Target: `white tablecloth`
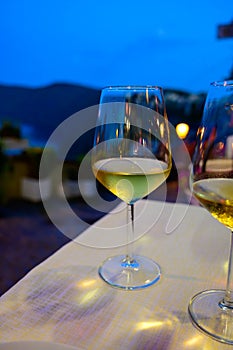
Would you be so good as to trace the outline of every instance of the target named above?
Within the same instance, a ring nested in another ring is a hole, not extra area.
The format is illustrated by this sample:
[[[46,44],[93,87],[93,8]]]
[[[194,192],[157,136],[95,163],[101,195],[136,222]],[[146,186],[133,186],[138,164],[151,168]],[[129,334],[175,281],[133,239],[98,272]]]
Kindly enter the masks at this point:
[[[191,324],[187,311],[189,300],[196,293],[202,290],[212,288],[225,288],[230,237],[229,232],[201,207],[150,201],[142,201],[136,204],[136,234],[138,238],[134,243],[133,248],[136,253],[150,257],[158,262],[161,267],[162,273],[160,281],[144,290],[130,291],[117,290],[104,283],[98,276],[98,266],[106,257],[125,252],[126,247],[122,245],[125,241],[125,211],[121,206],[81,234],[76,241],[69,243],[41,264],[35,268],[0,299],[0,342],[25,341],[41,341],[65,344],[81,349],[132,349],[136,350],[147,349],[191,349],[229,349],[229,346],[213,340],[200,332]],[[112,248],[107,248],[110,244]]]

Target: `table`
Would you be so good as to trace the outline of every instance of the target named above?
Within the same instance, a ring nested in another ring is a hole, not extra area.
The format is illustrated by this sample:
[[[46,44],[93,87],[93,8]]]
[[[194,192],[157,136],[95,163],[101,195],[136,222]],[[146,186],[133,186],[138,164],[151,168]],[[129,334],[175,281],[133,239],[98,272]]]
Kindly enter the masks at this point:
[[[42,341],[68,345],[80,349],[132,349],[136,350],[143,349],[180,349],[227,349],[231,347],[216,341],[198,331],[191,323],[187,311],[189,300],[194,294],[202,290],[212,288],[225,288],[230,237],[229,231],[220,224],[206,211],[201,207],[175,203],[163,203],[159,201],[148,200],[136,203],[136,239],[132,246],[135,252],[150,257],[159,263],[162,272],[161,279],[155,284],[143,290],[131,291],[118,290],[107,285],[99,278],[97,268],[102,261],[109,256],[125,252],[125,208],[123,203],[106,216],[90,227],[74,240],[63,247],[53,255],[35,268],[0,298],[0,339],[1,343],[16,341]]]

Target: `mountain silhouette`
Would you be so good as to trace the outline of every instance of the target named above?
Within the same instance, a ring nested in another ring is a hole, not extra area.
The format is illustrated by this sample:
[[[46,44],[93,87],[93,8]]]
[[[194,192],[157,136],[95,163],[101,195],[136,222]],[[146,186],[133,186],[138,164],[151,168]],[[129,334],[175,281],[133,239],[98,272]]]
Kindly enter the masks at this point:
[[[32,137],[45,143],[51,134],[59,124],[74,113],[91,106],[97,105],[99,102],[101,90],[84,86],[64,83],[57,83],[48,86],[36,88],[14,86],[0,85],[0,125],[7,122],[20,127],[23,125],[31,126],[33,130]],[[182,91],[168,89],[164,89],[164,93],[168,117],[169,121],[175,126],[178,122],[185,122],[190,125],[192,132],[190,135],[195,135],[198,126],[201,118],[203,106],[205,98],[205,94],[195,95]],[[91,147],[92,137],[84,136],[79,143],[81,153]]]
[[[8,86],[0,85],[0,121],[2,122],[6,121],[17,125],[26,124],[34,126],[38,134],[47,139],[56,127],[65,119],[80,110],[99,103],[100,94],[100,90],[82,86],[69,84],[55,84],[39,88],[32,88]]]

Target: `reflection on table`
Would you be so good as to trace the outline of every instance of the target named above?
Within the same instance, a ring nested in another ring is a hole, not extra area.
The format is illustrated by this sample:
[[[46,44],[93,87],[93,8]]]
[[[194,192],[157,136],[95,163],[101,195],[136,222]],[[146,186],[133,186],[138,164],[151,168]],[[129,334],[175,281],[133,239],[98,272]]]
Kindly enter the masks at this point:
[[[136,208],[137,214],[135,252],[150,257],[158,262],[162,271],[162,276],[159,282],[148,288],[137,291],[125,291],[117,290],[105,284],[99,277],[97,271],[99,265],[105,258],[125,251],[124,243],[125,213],[123,203],[109,214],[91,226],[73,241],[62,248],[52,256],[33,270],[0,299],[0,338],[2,342],[33,340],[66,344],[82,349],[212,349],[228,349],[228,346],[215,341],[196,330],[190,321],[187,311],[189,300],[198,291],[209,288],[224,288],[226,275],[229,240],[229,233],[201,207],[147,200],[137,203]]]

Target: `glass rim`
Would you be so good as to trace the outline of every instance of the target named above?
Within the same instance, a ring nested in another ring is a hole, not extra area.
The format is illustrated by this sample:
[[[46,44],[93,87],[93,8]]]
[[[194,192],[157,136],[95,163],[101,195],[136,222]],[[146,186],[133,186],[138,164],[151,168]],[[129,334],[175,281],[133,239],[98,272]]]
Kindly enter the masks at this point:
[[[115,91],[119,90],[119,91],[123,90],[127,91],[134,90],[138,91],[141,90],[147,90],[145,89],[152,90],[162,90],[163,92],[163,88],[161,86],[155,85],[109,85],[111,86],[106,86],[101,89],[102,91],[105,90]]]
[[[225,80],[215,81],[210,84],[212,86],[218,87],[233,86],[233,80],[231,79],[228,80],[228,79]]]

